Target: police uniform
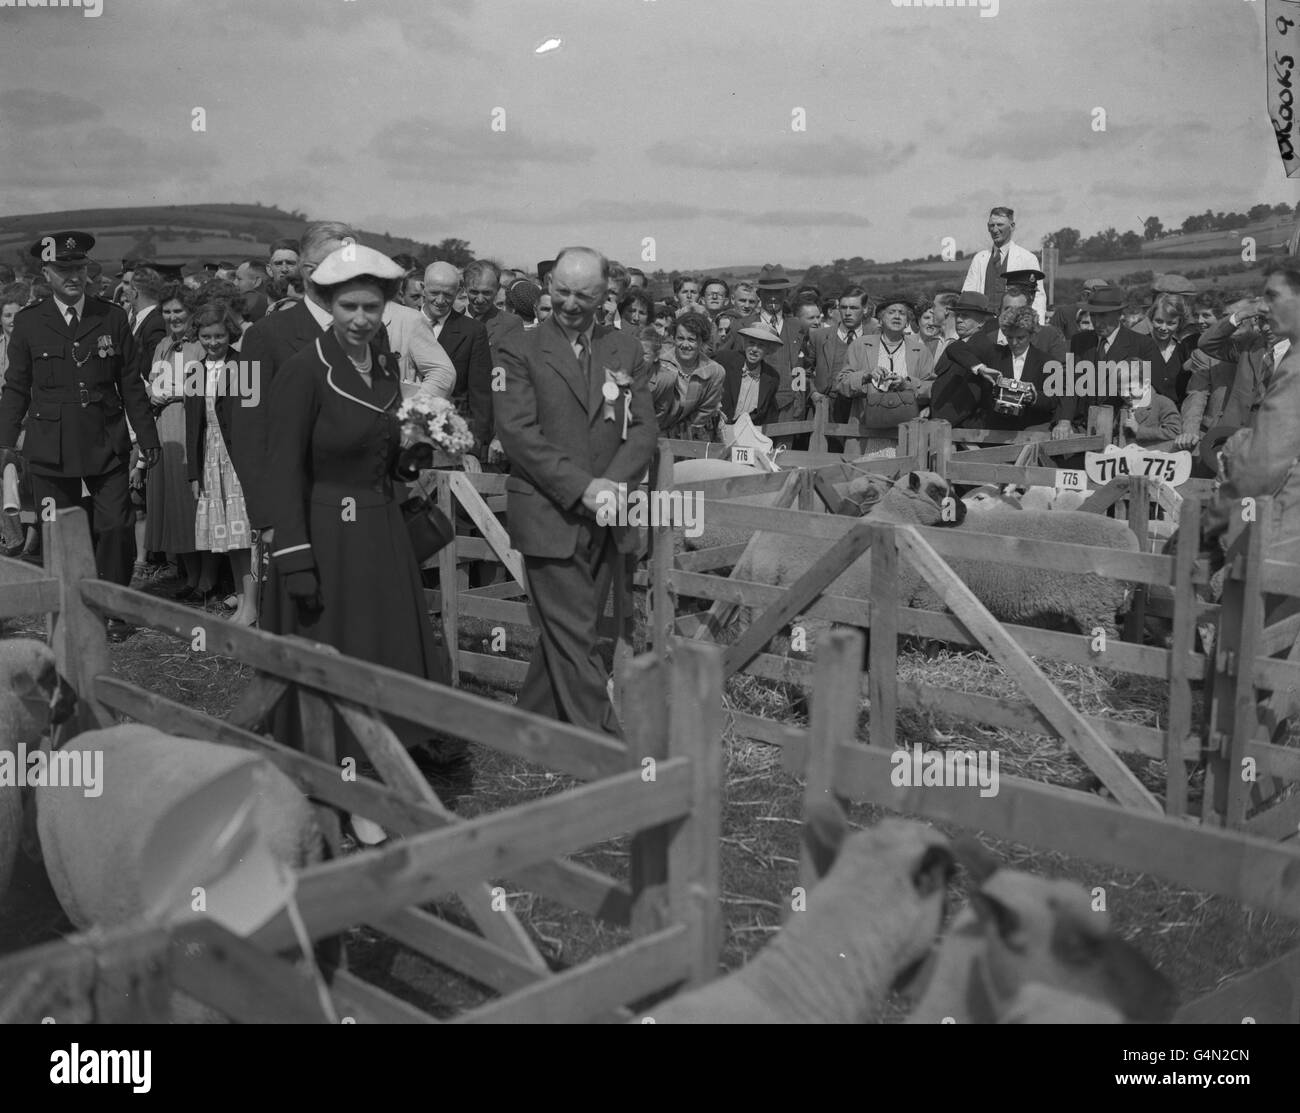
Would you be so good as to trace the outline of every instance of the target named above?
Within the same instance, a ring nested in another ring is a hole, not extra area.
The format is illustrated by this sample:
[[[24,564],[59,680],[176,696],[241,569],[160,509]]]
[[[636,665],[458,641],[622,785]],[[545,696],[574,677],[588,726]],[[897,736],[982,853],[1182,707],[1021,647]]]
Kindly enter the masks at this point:
[[[73,308],[51,296],[17,314],[10,341],[10,360],[0,397],[0,459],[14,451],[27,419],[23,453],[38,510],[51,498],[56,509],[83,505],[82,482],[89,492],[92,535],[99,577],[127,586],[135,559],[134,519],[128,491],[129,418],[142,451],[157,450],[160,444],[139,366],[136,347],[125,310],[103,299],[86,296]],[[66,265],[83,264],[95,238],[83,232],[60,232],[33,245],[30,253],[42,262]],[[78,310],[75,323],[68,322],[69,309]]]

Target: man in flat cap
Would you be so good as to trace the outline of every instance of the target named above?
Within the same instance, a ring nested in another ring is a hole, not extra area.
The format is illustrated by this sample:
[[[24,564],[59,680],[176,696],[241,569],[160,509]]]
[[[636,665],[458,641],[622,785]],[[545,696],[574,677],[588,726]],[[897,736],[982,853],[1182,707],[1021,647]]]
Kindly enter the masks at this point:
[[[156,464],[162,452],[137,358],[137,347],[124,311],[109,302],[85,295],[88,255],[95,239],[87,233],[73,231],[44,236],[29,251],[41,264],[54,295],[18,313],[9,345],[10,361],[0,395],[0,464],[26,460],[37,508],[81,506],[83,481],[89,493],[91,528],[99,577],[126,586],[130,581],[136,554],[133,514],[128,491],[129,417],[147,468]],[[21,458],[16,452],[25,417],[27,421]]]

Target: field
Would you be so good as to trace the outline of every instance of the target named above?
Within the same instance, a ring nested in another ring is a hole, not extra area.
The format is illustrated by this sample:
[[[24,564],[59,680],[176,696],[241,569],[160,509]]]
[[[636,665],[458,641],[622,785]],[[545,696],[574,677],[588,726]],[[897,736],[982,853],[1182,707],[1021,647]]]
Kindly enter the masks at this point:
[[[1161,966],[1187,1000],[1300,944],[1300,925],[1271,916],[1254,914],[1222,899],[1013,844],[989,842],[1004,862],[1039,872],[1073,878],[1091,889],[1100,886],[1119,931]],[[726,932],[722,961],[726,970],[741,966],[777,929],[797,871],[801,783],[782,770],[777,750],[736,736],[729,724],[721,741],[726,751],[726,793],[723,819],[722,882]],[[138,686],[223,717],[251,676],[238,662],[192,653],[187,643],[147,630],[112,648],[114,672]],[[973,726],[941,715],[902,715],[899,721],[899,743],[999,749],[1003,772],[1087,790],[1097,788],[1088,770],[1056,740]],[[442,1017],[474,1005],[489,997],[480,987],[365,928],[348,934],[350,963],[359,974]],[[1162,724],[1164,695],[1158,684],[1104,670],[1040,661],[1073,705],[1085,712],[1152,726]],[[527,894],[511,893],[510,903],[555,968],[569,967],[623,940],[623,933]],[[484,749],[478,749],[474,789],[455,806],[468,817],[507,807],[570,787],[570,779]],[[20,896],[0,913],[0,953],[57,937],[69,929],[39,869],[25,861],[15,889]],[[982,693],[1005,696],[1008,682],[999,667],[981,653],[900,649],[899,676]],[[727,708],[801,724],[807,709],[795,688],[740,675],[727,683]],[[626,873],[627,841],[619,838],[583,853],[578,860],[618,875]],[[1146,786],[1159,795],[1164,782],[1161,763],[1143,758],[1125,758]],[[460,629],[461,648],[486,652],[488,625],[469,620]],[[526,660],[535,640],[530,629],[510,628],[508,655]],[[492,698],[513,701],[513,694],[477,687],[471,680],[466,687]],[[6,633],[42,633],[39,623],[13,624]],[[453,900],[438,909],[461,923],[468,923]],[[860,824],[875,820],[874,808],[856,808],[852,817]],[[905,1006],[894,999],[885,1019],[898,1019]],[[858,725],[865,740],[865,711]],[[1193,805],[1200,787],[1193,779]]]

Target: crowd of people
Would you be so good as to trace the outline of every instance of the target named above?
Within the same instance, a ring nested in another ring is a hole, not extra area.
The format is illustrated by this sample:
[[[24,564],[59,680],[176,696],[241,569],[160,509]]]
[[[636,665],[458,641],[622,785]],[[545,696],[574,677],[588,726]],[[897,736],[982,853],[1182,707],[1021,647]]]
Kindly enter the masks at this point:
[[[617,733],[606,661],[597,650],[596,624],[609,594],[627,588],[636,532],[598,523],[596,507],[645,475],[658,437],[722,441],[728,425],[801,421],[820,406],[834,425],[833,452],[851,435],[864,452],[893,443],[897,425],[927,414],[966,428],[1041,430],[1060,437],[1082,428],[1090,404],[1114,404],[1118,435],[1148,448],[1200,450],[1200,469],[1214,475],[1220,443],[1252,423],[1290,347],[1267,308],[1249,298],[1228,305],[1176,275],[1161,275],[1150,290],[1125,290],[1101,278],[1087,280],[1081,305],[1048,307],[1037,257],[1014,243],[1014,212],[1001,206],[989,214],[990,247],[974,255],[962,286],[924,297],[851,285],[829,298],[768,263],[753,282],[681,275],[657,292],[645,273],[585,248],[569,248],[525,271],[478,259],[461,268],[368,250],[348,225],[319,221],[262,257],[181,267],[128,259],[113,277],[90,258],[93,236],[58,232],[33,245],[30,273],[0,267],[0,462],[21,472],[28,506],[86,507],[101,577],[148,586],[195,605],[225,605],[235,622],[325,642],[357,657],[445,683],[449,665],[422,604],[423,583],[402,512],[406,483],[432,462],[401,438],[396,411],[412,387],[449,400],[468,423],[476,465],[508,473],[508,529],[525,560],[541,638],[520,705],[596,730]],[[1149,370],[1117,396],[1078,397],[1052,390],[1050,373],[1072,359],[1132,361]],[[464,757],[395,719],[393,726],[431,769],[460,765]],[[40,542],[7,496],[3,521],[6,550],[33,553]],[[218,591],[227,561],[231,593]]]

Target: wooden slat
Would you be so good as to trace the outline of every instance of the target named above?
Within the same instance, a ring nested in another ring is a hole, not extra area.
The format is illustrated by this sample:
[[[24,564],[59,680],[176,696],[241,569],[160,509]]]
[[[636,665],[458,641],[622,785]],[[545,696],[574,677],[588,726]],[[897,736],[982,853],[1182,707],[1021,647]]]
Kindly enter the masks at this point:
[[[999,486],[1010,483],[1022,486],[1054,486],[1056,477],[1055,469],[1038,467],[1020,467],[1009,465],[974,462],[967,463],[964,459],[966,453],[959,453],[949,462],[948,477],[953,483],[965,485],[995,484]]]
[[[1186,742],[1192,734],[1192,682],[1196,675],[1188,668],[1188,658],[1195,645],[1197,613],[1192,577],[1198,546],[1191,541],[1200,537],[1201,508],[1197,500],[1184,500],[1179,519],[1180,536],[1184,540],[1175,556],[1174,611],[1171,651],[1169,657],[1169,704],[1165,751],[1166,779],[1165,810],[1171,816],[1185,815],[1187,804],[1187,773],[1183,758]]]
[[[747,546],[747,542],[731,545],[719,546],[676,554],[674,568],[685,571],[700,572],[735,566]]]
[[[54,521],[43,523],[43,546],[48,574],[60,583],[60,602],[56,613],[51,613],[46,623],[59,674],[78,692],[78,702],[70,718],[53,731],[56,746],[75,733],[111,725],[111,718],[94,693],[93,677],[111,671],[105,621],[90,609],[85,587],[98,581],[88,517],[81,508],[57,509]],[[195,618],[191,611],[183,637],[189,641]]]
[[[461,655],[458,643],[459,617],[459,585],[457,559],[458,541],[442,548],[435,556],[439,573],[439,585],[443,592],[442,607],[442,625],[443,641],[448,653],[450,668],[449,684],[454,688],[460,687],[460,671]],[[454,523],[456,519],[456,501],[452,493],[448,473],[438,471],[436,501],[440,510]],[[360,700],[364,704],[375,704],[378,700]]]
[[[1150,552],[1150,510],[1151,488],[1150,481],[1145,477],[1132,477],[1127,516],[1127,524],[1138,540],[1139,552]],[[1147,585],[1137,584],[1134,590],[1129,610],[1124,619],[1124,639],[1129,642],[1142,643],[1146,608]],[[1187,572],[1189,584],[1192,569],[1189,565]]]
[[[381,778],[399,792],[438,813],[446,824],[460,823],[460,818],[444,805],[434,789],[419,770],[410,754],[374,708],[367,709],[336,700],[334,706],[375,767]],[[486,938],[540,971],[547,970],[545,962],[526,931],[512,912],[495,910],[490,887],[485,881],[462,888],[457,894],[470,916]]]
[[[1173,1018],[1173,1024],[1217,1024],[1240,1025],[1248,1020],[1258,1024],[1300,1024],[1300,949],[1295,949],[1255,970],[1232,979],[1205,995],[1182,1007]]]
[[[290,640],[210,617],[206,625],[209,652],[241,660],[253,667],[364,706],[383,706],[387,714],[488,746],[584,779],[592,779],[625,769],[623,747],[606,736],[568,724],[543,719],[497,701],[427,681],[404,672],[337,655],[311,643]],[[82,581],[81,591],[90,601],[124,617],[189,639],[194,613],[182,605],[151,598],[104,581]]]
[[[0,557],[0,587],[6,587],[17,584],[35,583],[53,579],[48,572],[40,566],[18,559],[6,557]]]
[[[55,579],[38,579],[19,582],[5,582],[0,579],[0,620],[58,612],[61,595],[59,580]]]
[[[696,481],[673,481],[672,490],[699,492],[703,497],[711,499],[726,499],[763,494],[774,494],[782,490],[788,474],[781,472],[755,472],[750,474]]]
[[[1291,649],[1300,637],[1300,612],[1264,628],[1261,633],[1259,645],[1259,656],[1270,657]]]
[[[438,1024],[438,1020],[423,1011],[345,970],[334,971],[331,986],[332,993],[342,1022],[385,1024]]]
[[[396,843],[303,870],[298,879],[298,902],[308,933],[314,938],[334,933],[362,919],[380,917],[404,907],[426,903],[444,893],[489,876],[509,876],[524,868],[622,834],[684,815],[691,807],[691,770],[685,761],[671,760],[658,766],[656,783],[646,784],[638,773],[624,774],[441,829],[414,834]],[[293,936],[277,921],[258,932],[254,941],[271,950],[292,944]]]
[[[859,526],[843,536],[802,575],[784,591],[782,598],[757,617],[738,641],[726,650],[725,675],[730,676],[740,669],[828,586],[837,579],[871,544],[873,535],[871,527]]]
[[[268,720],[291,687],[287,681],[265,674],[258,674],[248,685],[227,717],[227,721],[235,726],[253,730]]]
[[[333,710],[324,697],[306,689],[298,689],[297,694],[303,749],[305,754],[339,770]],[[332,807],[320,803],[314,810],[327,845],[336,857],[341,852],[341,823],[338,815]]]
[[[669,757],[669,718],[667,676],[669,647],[664,637],[656,644],[654,652],[641,655],[630,662],[622,700],[624,732],[628,748],[628,769],[643,770],[648,762],[654,766]],[[667,902],[669,827],[663,826],[641,830],[633,836],[630,849],[630,873],[633,904],[632,926],[634,934],[643,935],[662,929],[669,922]]]
[[[675,552],[675,539],[671,522],[660,519],[651,529],[649,622],[651,627],[647,633],[648,643],[661,659],[666,658],[667,640],[671,634],[675,616],[675,602],[672,596],[668,578],[673,565]],[[661,441],[656,460],[656,489],[666,490],[672,487],[673,467],[672,456]]]
[[[422,803],[413,801],[374,781],[361,777],[345,783],[337,768],[185,706],[142,691],[114,677],[98,677],[95,690],[105,706],[170,733],[222,743],[261,754],[295,782],[302,792],[373,820],[390,832],[406,835],[436,829],[446,825],[440,815]],[[617,926],[627,924],[630,895],[625,886],[585,866],[567,860],[537,864],[510,876],[519,885]]]
[[[516,688],[521,685],[528,669],[528,662],[504,656],[461,651],[462,670],[465,674],[498,687]]]
[[[1255,908],[1300,920],[1300,887],[1293,884],[1300,867],[1300,851],[1244,835],[1128,808],[1080,792],[1001,775],[996,807],[968,787],[899,787],[891,784],[891,752],[854,744],[841,744],[836,754],[836,788],[854,800],[877,804],[900,813],[953,823],[1027,846],[1072,855],[1134,873],[1151,875],[1202,892],[1223,896]]]
[[[454,1023],[475,1024],[494,1023],[529,1024],[580,1023],[680,982],[690,968],[690,940],[686,928],[677,924],[521,991],[456,1018]]]
[[[872,565],[871,586],[872,618],[868,670],[870,706],[869,739],[872,746],[893,747],[895,738],[897,717],[898,555],[896,534],[891,526],[872,527]],[[842,643],[836,642],[837,649],[842,649]]]
[[[987,611],[966,585],[962,583],[923,538],[912,527],[902,527],[895,532],[901,548],[907,551],[913,563],[956,615],[1015,680],[1049,720],[1060,736],[1080,757],[1119,801],[1129,807],[1161,812],[1160,805],[1036,666],[1027,654]]]
[[[506,529],[487,507],[464,473],[450,472],[448,481],[451,492],[459,502],[499,559],[518,583],[526,589],[526,577],[522,554],[512,546]]]

